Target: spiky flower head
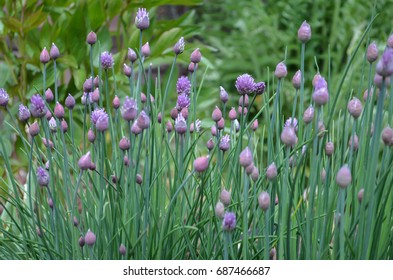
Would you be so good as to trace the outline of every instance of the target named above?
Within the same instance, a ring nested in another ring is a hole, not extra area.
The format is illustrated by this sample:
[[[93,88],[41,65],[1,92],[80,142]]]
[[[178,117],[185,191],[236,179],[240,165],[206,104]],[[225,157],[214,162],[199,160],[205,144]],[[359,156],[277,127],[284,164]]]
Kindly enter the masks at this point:
[[[138,118],[137,119],[137,124],[143,131],[143,129],[147,129],[150,125],[150,119],[148,115],[147,115],[145,111],[141,111],[141,112]]]
[[[182,76],[178,78],[176,86],[176,90],[178,95],[184,94],[188,96],[190,95],[191,87],[191,83],[188,78],[189,77],[183,76]]]
[[[40,118],[45,116],[47,112],[47,108],[43,99],[39,94],[36,94],[32,96],[30,100],[31,102],[30,109],[32,116],[36,118]]]
[[[381,57],[376,66],[376,72],[380,75],[384,77],[387,77],[392,75],[393,73],[393,48],[387,47],[384,51]]]
[[[187,124],[185,119],[182,114],[178,114],[178,116],[175,121],[175,131],[180,134],[182,135],[182,134],[186,133],[187,129]]]
[[[96,129],[101,132],[103,132],[108,129],[109,123],[109,117],[107,113],[105,112],[103,112],[98,118],[96,122]]]
[[[121,109],[121,113],[124,120],[129,121],[133,120],[136,118],[137,112],[137,105],[136,100],[127,96],[126,96],[125,100]]]
[[[298,120],[295,118],[289,117],[291,118],[288,118],[285,122],[284,127],[290,126],[290,127],[294,128],[297,133],[298,127]]]
[[[327,84],[326,80],[322,77],[321,77],[317,80],[314,91],[312,95],[312,98],[316,104],[321,106],[326,104],[329,100],[329,96]]]
[[[8,105],[9,100],[9,96],[5,89],[1,88],[0,89],[0,106],[5,107]]]
[[[105,114],[105,110],[104,109],[96,108],[91,114],[91,121],[95,126],[97,122],[100,117],[104,114]]]
[[[256,84],[255,82],[254,90],[255,94],[260,95],[264,93],[265,91],[265,89],[266,87],[264,82],[257,82]]]
[[[220,141],[219,146],[220,149],[225,152],[225,151],[229,150],[230,146],[230,138],[228,134],[224,136],[223,136]]]
[[[226,231],[232,231],[235,229],[236,225],[236,217],[235,213],[231,212],[226,212],[223,219],[222,226],[223,230]]]
[[[138,10],[135,19],[135,24],[138,29],[143,30],[147,29],[149,26],[150,25],[149,14],[146,10],[145,8],[138,8]]]
[[[22,104],[20,104],[19,107],[19,112],[18,117],[19,115],[19,120],[23,122],[27,122],[31,115],[31,114],[28,108]]]
[[[185,94],[180,94],[182,95],[178,95],[178,97],[176,107],[178,111],[180,111],[185,108],[188,108],[190,105],[190,98]]]
[[[185,44],[184,39],[182,36],[176,43],[173,48],[174,53],[177,55],[178,55],[184,52]]]
[[[36,174],[38,183],[41,187],[48,186],[50,180],[49,173],[42,167],[38,167],[37,172]]]
[[[235,84],[237,90],[239,94],[243,95],[246,94],[251,94],[255,89],[255,85],[254,78],[250,75],[246,73],[247,74],[245,74],[238,76],[238,77]]]
[[[104,70],[106,70],[112,68],[114,64],[114,60],[112,54],[107,51],[104,51],[101,55],[101,65]]]

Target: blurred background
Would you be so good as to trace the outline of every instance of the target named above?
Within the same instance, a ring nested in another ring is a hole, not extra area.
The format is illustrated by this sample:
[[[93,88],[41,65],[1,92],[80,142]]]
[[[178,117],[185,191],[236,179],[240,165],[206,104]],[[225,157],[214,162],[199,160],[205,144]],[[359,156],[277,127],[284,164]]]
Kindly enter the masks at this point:
[[[376,41],[382,51],[387,38],[392,32],[393,0],[368,1],[364,0],[294,0],[288,1],[266,0],[158,0],[147,1],[102,0],[58,1],[0,0],[0,87],[5,88],[12,97],[10,109],[16,116],[19,103],[26,103],[35,92],[42,92],[42,67],[38,57],[43,47],[50,48],[52,41],[59,47],[61,56],[58,60],[59,74],[59,97],[63,101],[69,92],[80,100],[83,82],[90,74],[89,51],[85,36],[92,30],[97,33],[99,42],[94,49],[95,68],[97,74],[99,53],[106,50],[114,53],[116,78],[120,98],[127,94],[128,82],[121,70],[129,47],[138,48],[139,33],[134,24],[135,13],[138,7],[146,7],[150,14],[151,26],[144,34],[143,42],[149,42],[152,52],[147,62],[160,67],[163,76],[162,80],[166,81],[167,69],[173,59],[172,47],[182,35],[186,41],[186,51],[178,58],[179,65],[175,70],[175,77],[186,74],[190,53],[199,46],[203,56],[198,81],[204,76],[204,84],[200,95],[199,118],[208,119],[211,109],[219,100],[219,86],[223,86],[232,97],[229,106],[235,106],[238,98],[234,85],[237,76],[246,72],[254,76],[257,81],[272,81],[272,74],[277,63],[285,59],[289,71],[284,90],[284,110],[291,108],[294,92],[290,84],[293,75],[300,67],[300,45],[297,39],[297,31],[302,21],[307,20],[312,28],[312,38],[306,45],[306,91],[310,91],[311,78],[318,71],[328,78],[330,89],[334,90],[352,51],[373,15],[378,15],[353,65],[349,81],[343,86],[359,95],[365,89],[356,83],[362,73],[359,69],[364,60],[364,52],[370,40]],[[13,153],[21,153],[16,147],[21,144],[5,137],[11,133],[1,133],[1,139],[9,148],[10,157]],[[50,62],[48,69],[47,87],[53,88],[54,81],[53,68]],[[20,165],[26,166],[25,155],[13,156],[16,171]],[[169,103],[176,105],[175,78],[171,84]],[[2,131],[11,129],[4,121],[4,111],[0,109],[0,127]],[[258,97],[253,112],[262,105],[262,97]],[[0,166],[0,175],[4,175],[4,171]]]

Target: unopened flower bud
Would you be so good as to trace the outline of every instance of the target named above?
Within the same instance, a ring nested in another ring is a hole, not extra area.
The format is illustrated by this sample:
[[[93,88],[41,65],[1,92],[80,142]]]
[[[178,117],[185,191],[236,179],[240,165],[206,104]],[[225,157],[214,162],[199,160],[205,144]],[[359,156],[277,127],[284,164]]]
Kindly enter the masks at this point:
[[[56,60],[59,56],[59,50],[55,44],[53,42],[50,50],[50,55],[51,59]]]
[[[126,248],[122,243],[119,248],[119,251],[120,255],[125,256],[126,254]]]
[[[355,97],[353,99],[348,102],[348,104],[347,108],[349,112],[352,116],[355,120],[356,119],[361,115],[362,111],[362,105],[360,101],[360,100]]]
[[[112,102],[112,104],[114,109],[118,109],[120,106],[120,100],[116,94]]]
[[[44,64],[48,63],[50,61],[50,57],[49,53],[46,48],[45,46],[40,55],[40,62]]]
[[[184,52],[185,44],[184,39],[182,36],[176,43],[173,48],[174,53],[177,55],[178,55]]]
[[[70,94],[69,93],[65,101],[65,104],[68,109],[71,110],[74,108],[76,102],[75,101],[74,97]]]
[[[195,63],[191,62],[188,67],[188,71],[191,73],[193,73],[195,70]]]
[[[169,134],[173,129],[173,126],[171,122],[171,121],[168,120],[166,124],[166,129]]]
[[[207,142],[206,147],[207,145],[208,150],[211,151],[214,147],[214,142],[212,138],[210,138]]]
[[[139,174],[137,174],[136,177],[136,183],[140,185],[142,184],[143,180],[142,176]]]
[[[234,107],[232,107],[228,114],[229,119],[232,121],[236,119],[237,117],[237,113]]]
[[[348,187],[351,184],[352,180],[351,172],[348,166],[349,165],[343,165],[339,170],[336,176],[336,183],[340,186],[338,187],[344,188]]]
[[[352,150],[357,151],[359,144],[358,136],[355,133],[353,137],[351,136],[348,142],[348,144],[349,148],[354,149]]]
[[[88,170],[90,168],[91,164],[91,156],[90,151],[89,151],[78,160],[78,165],[81,170]]]
[[[212,117],[213,121],[218,122],[222,117],[222,113],[220,109],[216,106],[214,110],[213,109]]]
[[[231,193],[225,189],[223,189],[220,194],[220,199],[222,203],[226,206],[228,206],[230,204],[231,200]]]
[[[258,203],[260,208],[264,211],[266,211],[270,206],[270,197],[269,193],[265,192],[260,193],[260,195],[258,197]]]
[[[311,37],[311,28],[309,24],[305,21],[304,21],[298,30],[298,39],[303,43],[305,43],[309,41]]]
[[[191,62],[196,64],[200,62],[201,60],[201,53],[198,47],[197,49],[195,49],[192,53],[190,58]]]
[[[277,64],[276,68],[274,73],[275,75],[278,79],[285,78],[287,75],[287,68],[285,64],[283,63],[285,62],[281,62]]]
[[[49,87],[45,92],[45,98],[48,103],[52,102],[54,99],[54,95],[51,89]]]
[[[220,100],[225,104],[229,99],[228,93],[226,91],[221,85],[220,88]]]
[[[54,109],[54,113],[57,118],[60,119],[64,118],[65,113],[64,108],[59,102],[57,102],[55,107]]]
[[[294,128],[291,126],[285,126],[281,134],[281,139],[282,143],[288,146],[293,146],[297,144],[298,139],[295,132]]]
[[[277,168],[274,162],[270,164],[267,169],[266,174],[267,179],[271,181],[275,179],[277,176]]]
[[[295,89],[300,89],[301,83],[301,72],[299,69],[295,74],[292,79],[292,84]]]
[[[93,246],[95,244],[96,240],[96,235],[89,229],[85,236],[85,243],[89,246]]]
[[[249,147],[248,146],[240,153],[239,158],[240,165],[245,168],[251,164],[253,160],[252,153]]]
[[[194,162],[194,167],[195,171],[200,173],[205,171],[208,167],[209,163],[209,157],[203,156],[202,157],[198,157]]]
[[[370,63],[372,63],[377,60],[378,56],[378,50],[377,46],[375,42],[373,42],[368,46],[366,55],[367,57],[367,61]]]
[[[312,105],[310,105],[305,111],[303,115],[303,121],[307,124],[311,123],[314,117],[314,109]]]
[[[31,126],[30,124],[29,130],[29,134],[33,137],[37,136],[40,132],[40,129],[38,124],[36,120]]]
[[[359,203],[361,203],[363,199],[364,193],[364,188],[361,188],[358,193],[358,199]]]
[[[382,132],[382,139],[385,145],[389,146],[393,146],[393,129],[389,127],[385,127]]]
[[[325,152],[327,156],[331,156],[334,152],[334,143],[332,142],[327,142],[325,146]]]
[[[88,141],[92,143],[94,143],[95,139],[95,135],[94,131],[90,128],[88,132]]]
[[[95,44],[97,40],[97,36],[95,32],[91,31],[87,36],[86,40],[88,44],[93,45]]]
[[[217,203],[215,207],[215,214],[217,217],[222,219],[224,216],[225,212],[225,208],[224,204],[221,201],[217,202]]]
[[[124,151],[129,149],[130,147],[130,142],[128,138],[127,137],[123,137],[120,141],[119,144],[119,148]]]
[[[142,54],[145,58],[146,57],[150,56],[151,51],[150,48],[148,41],[147,43],[142,46]]]

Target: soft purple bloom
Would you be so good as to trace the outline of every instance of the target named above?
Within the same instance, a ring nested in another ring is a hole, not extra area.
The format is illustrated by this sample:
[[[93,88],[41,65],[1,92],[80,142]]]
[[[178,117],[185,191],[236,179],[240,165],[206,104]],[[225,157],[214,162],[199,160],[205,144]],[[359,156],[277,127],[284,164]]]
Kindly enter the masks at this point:
[[[226,231],[232,231],[235,229],[236,225],[236,217],[235,213],[231,212],[226,212],[223,219],[222,226],[223,230]]]
[[[22,104],[20,104],[19,107],[19,120],[23,122],[29,121],[27,120],[29,119],[31,115],[29,109],[25,106]]]
[[[95,32],[91,31],[87,36],[86,41],[88,44],[93,45],[95,44],[97,40],[97,36]]]
[[[176,106],[177,110],[180,111],[184,108],[188,108],[190,104],[190,99],[186,94],[182,94],[177,96],[179,97],[178,98]]]
[[[223,136],[220,141],[219,146],[219,148],[223,151],[227,151],[230,147],[230,138],[228,134],[224,136]]]
[[[143,129],[147,129],[150,125],[150,119],[148,115],[147,115],[145,111],[142,111],[138,117],[137,122],[136,122],[139,127],[143,130]]]
[[[97,122],[100,117],[101,116],[106,113],[105,112],[104,109],[102,109],[96,108],[91,114],[91,121],[95,126]]]
[[[49,120],[48,125],[49,123],[49,127],[52,132],[56,132],[57,130],[57,125],[56,121],[53,117]]]
[[[96,235],[89,229],[84,238],[85,239],[85,243],[89,246],[93,246],[95,244],[96,240]]]
[[[135,51],[133,49],[129,48],[128,47],[127,57],[133,64],[137,59],[137,55]]]
[[[229,99],[229,97],[227,92],[221,85],[220,87],[220,100],[224,103],[226,103]]]
[[[88,170],[90,167],[92,162],[91,160],[91,156],[90,151],[89,151],[78,160],[78,165],[81,170]]]
[[[303,43],[305,43],[310,40],[311,36],[311,28],[309,24],[305,21],[304,21],[298,30],[298,39]]]
[[[66,107],[71,110],[74,108],[76,102],[75,101],[74,97],[70,94],[69,93],[65,101],[65,103]]]
[[[298,120],[295,118],[292,119],[291,117],[287,119],[284,125],[284,127],[289,126],[293,127],[295,130],[296,132],[298,129]]]
[[[109,69],[113,67],[114,62],[112,54],[106,51],[101,54],[101,65],[104,70]]]
[[[260,95],[264,93],[265,89],[265,83],[263,82],[259,82],[255,84],[254,90],[255,94]]]
[[[109,118],[107,113],[105,112],[103,112],[99,117],[97,120],[96,125],[97,130],[103,132],[108,129],[109,123]]]
[[[174,53],[177,55],[178,55],[184,52],[185,44],[184,39],[182,36],[176,43],[173,48]]]
[[[191,83],[188,78],[189,77],[183,76],[181,76],[178,80],[176,86],[177,94],[179,95],[184,94],[189,96],[190,95],[191,87]]]
[[[199,49],[200,48],[198,48],[194,50],[191,54],[190,58],[191,62],[196,64],[200,62],[201,60],[201,53]]]
[[[138,9],[135,20],[135,25],[136,25],[138,29],[143,30],[148,28],[150,23],[149,18],[149,14],[146,10],[145,8],[138,8]]]
[[[51,59],[56,60],[59,56],[59,50],[57,46],[53,43],[52,44],[50,51],[50,55]]]
[[[255,89],[255,84],[254,79],[251,75],[247,74],[243,74],[238,77],[235,84],[237,91],[242,95],[247,94],[251,94]]]
[[[30,101],[31,101],[30,109],[32,116],[36,118],[40,118],[45,116],[47,112],[47,108],[43,99],[39,94],[36,94],[32,96]]]
[[[376,72],[380,75],[384,77],[391,76],[393,73],[393,48],[391,48],[387,47],[383,53],[381,57],[376,66]]]
[[[0,88],[0,106],[6,107],[8,105],[9,97],[8,93],[2,88]]]
[[[49,182],[50,179],[49,174],[43,167],[38,167],[36,175],[37,175],[37,179],[38,183],[41,187],[48,186]]]
[[[148,42],[146,43],[145,43],[142,47],[141,51],[143,56],[146,57],[150,56],[151,50]]]
[[[124,103],[121,109],[121,113],[124,120],[129,121],[134,120],[137,114],[137,104],[135,100],[134,99],[127,96],[126,97]]]
[[[180,134],[184,134],[187,130],[187,124],[185,118],[181,115],[183,114],[178,114],[178,116],[175,121],[175,131]]]
[[[46,48],[45,46],[44,48],[40,54],[40,62],[44,64],[48,63],[50,59],[50,57],[49,53]]]
[[[326,80],[322,77],[320,77],[316,82],[314,91],[312,95],[312,98],[317,105],[322,105],[326,104],[329,100],[329,96],[327,84]]]
[[[84,106],[87,102],[87,104],[92,104],[93,102],[92,97],[92,93],[90,93],[84,92],[81,98],[81,101]]]

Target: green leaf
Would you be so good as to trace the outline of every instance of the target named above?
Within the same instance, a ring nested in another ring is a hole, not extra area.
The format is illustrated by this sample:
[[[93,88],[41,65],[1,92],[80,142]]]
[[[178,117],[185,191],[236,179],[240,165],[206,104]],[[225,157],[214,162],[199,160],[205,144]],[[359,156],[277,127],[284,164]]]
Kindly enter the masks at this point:
[[[16,18],[12,17],[6,17],[8,18],[3,18],[3,22],[7,28],[15,32],[19,33],[22,25],[21,26],[21,22]]]
[[[78,63],[75,57],[71,55],[65,54],[67,55],[61,56],[58,60],[58,62],[66,65],[72,68],[78,68]]]
[[[45,21],[47,16],[43,13],[42,12],[42,7],[40,10],[36,12],[29,15],[23,23],[23,29],[25,32],[33,29],[37,27]]]

